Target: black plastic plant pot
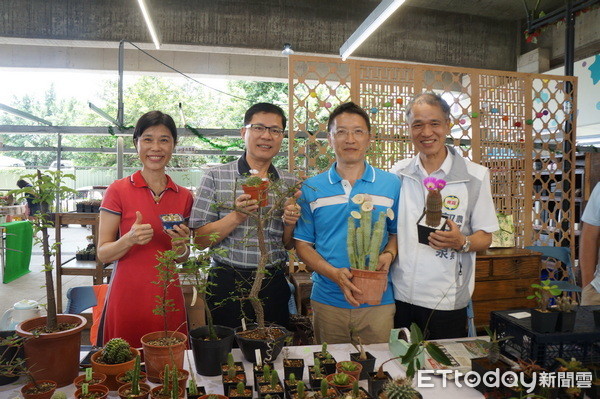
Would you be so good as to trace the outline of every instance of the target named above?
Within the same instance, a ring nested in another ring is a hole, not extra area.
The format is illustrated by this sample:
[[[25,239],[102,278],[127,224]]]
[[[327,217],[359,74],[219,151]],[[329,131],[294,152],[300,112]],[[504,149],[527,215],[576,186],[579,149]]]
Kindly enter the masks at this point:
[[[384,371],[384,378],[377,378],[377,372],[369,372],[367,380],[368,384],[368,392],[372,397],[377,398],[380,392],[383,388],[386,383],[392,380],[391,375],[386,371]]]
[[[557,327],[557,331],[562,332],[572,332],[574,329],[577,314],[575,310],[570,312],[559,312]]]
[[[290,374],[293,373],[297,380],[302,380],[304,373],[304,359],[299,358],[297,359],[283,359],[284,379],[288,379]]]
[[[259,398],[263,398],[267,395],[271,395],[271,397],[278,396],[282,398],[284,398],[285,393],[281,384],[282,383],[278,383],[277,387],[275,389],[271,389],[270,384],[260,384],[257,390],[258,396]]]
[[[245,373],[245,368],[244,370],[243,362],[239,361],[241,362],[234,362],[234,366],[236,370],[236,372],[241,373]],[[229,366],[228,366],[227,362],[223,362],[222,364],[221,362],[221,374],[227,374]]]
[[[360,353],[356,353],[350,353],[350,360],[362,364],[362,369],[359,378],[361,380],[367,379],[370,372],[373,372],[375,364],[376,358],[369,353],[365,351],[367,359],[363,360],[360,360]]]
[[[262,359],[267,359],[270,361],[274,361],[281,352],[286,341],[286,340],[293,334],[283,327],[276,325],[272,325],[268,328],[273,328],[281,331],[282,334],[273,342],[269,342],[265,339],[255,339],[246,337],[239,334],[243,331],[241,327],[237,327],[235,330],[235,337],[239,347],[246,360],[252,363],[256,363],[255,350],[260,349]],[[248,332],[250,330],[256,329],[256,324],[251,324],[247,328]],[[267,357],[268,351],[271,355],[269,360]]]
[[[204,386],[198,386],[197,388],[198,394],[190,394],[189,389],[190,388],[186,388],[186,395],[187,399],[197,399],[201,397],[202,396],[206,395],[206,391]]]
[[[556,331],[557,321],[558,321],[559,313],[550,311],[542,312],[537,309],[531,309],[531,327],[534,332],[543,333],[551,333]]]
[[[326,375],[324,370],[322,370],[321,377],[318,378],[314,376],[314,366],[308,366],[309,378],[309,383],[312,389],[320,389],[321,383],[321,381],[325,378],[325,374]]]
[[[441,220],[440,225],[434,228],[429,226],[425,225],[425,212],[417,222],[418,236],[418,242],[425,245],[429,245],[429,235],[437,230],[447,230],[447,218],[442,216]]]
[[[227,355],[231,350],[233,344],[234,334],[234,329],[223,326],[215,326],[216,334],[221,339],[212,341],[205,339],[209,336],[208,331],[208,326],[201,326],[189,332],[197,373],[201,375],[206,376],[215,376],[221,374],[221,364],[227,360]]]
[[[235,377],[232,379],[228,379],[230,378],[226,375],[222,375],[222,379],[223,391],[224,393],[228,393],[231,388],[235,389],[238,383],[242,381],[245,385],[247,380],[246,375],[241,373],[237,373]]]
[[[18,348],[5,346],[0,346],[0,363],[4,363],[9,361],[14,358],[24,358],[25,356],[22,347]],[[14,377],[8,377],[0,374],[0,385],[6,385],[12,383],[18,379],[18,376]],[[15,330],[4,330],[0,332],[0,336],[2,339],[17,335]]]
[[[241,395],[237,393],[237,386],[235,387],[230,387],[229,391],[227,396],[231,399],[252,399],[253,395],[253,390],[252,386],[245,386],[245,393]]]

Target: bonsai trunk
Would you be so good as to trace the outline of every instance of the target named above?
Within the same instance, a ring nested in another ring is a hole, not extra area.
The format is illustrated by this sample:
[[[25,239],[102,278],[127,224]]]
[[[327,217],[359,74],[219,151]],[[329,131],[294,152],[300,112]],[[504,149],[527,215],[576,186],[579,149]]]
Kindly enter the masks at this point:
[[[259,294],[262,287],[262,282],[266,269],[266,264],[268,260],[268,253],[265,240],[264,231],[264,221],[260,214],[257,220],[257,234],[260,253],[260,257],[255,278],[249,294],[249,299],[256,316],[257,326],[258,329],[264,329],[265,325],[263,305],[259,297]]]
[[[46,226],[46,220],[42,219],[42,225],[41,229],[42,235],[42,242],[44,261],[45,280],[46,284],[47,302],[47,315],[46,326],[48,330],[54,331],[58,329],[56,303],[53,279],[52,273],[51,256],[49,241],[48,229]],[[60,226],[55,226],[55,228],[60,228]]]
[[[206,299],[206,295],[203,296],[203,300],[205,311],[206,321],[208,329],[209,335],[209,340],[213,341],[219,339],[215,329],[212,314],[212,312],[209,307]]]

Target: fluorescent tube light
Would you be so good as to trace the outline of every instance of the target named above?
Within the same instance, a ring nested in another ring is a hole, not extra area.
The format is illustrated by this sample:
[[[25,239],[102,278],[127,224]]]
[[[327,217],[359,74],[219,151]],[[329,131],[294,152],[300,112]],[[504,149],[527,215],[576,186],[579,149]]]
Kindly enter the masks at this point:
[[[149,31],[152,39],[157,50],[160,48],[160,44],[157,33],[145,3],[145,0],[138,0],[138,3],[142,12],[145,21]]]
[[[340,55],[343,61],[344,61],[389,17],[403,4],[405,0],[383,0],[340,48]]]

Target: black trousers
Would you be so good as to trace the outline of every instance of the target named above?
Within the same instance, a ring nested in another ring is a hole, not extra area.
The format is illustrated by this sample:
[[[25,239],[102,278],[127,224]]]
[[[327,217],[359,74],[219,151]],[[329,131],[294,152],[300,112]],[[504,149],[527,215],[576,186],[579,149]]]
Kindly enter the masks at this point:
[[[394,318],[394,328],[410,327],[413,322],[417,324],[423,332],[426,339],[458,338],[467,336],[467,316],[466,307],[461,309],[449,311],[431,309],[410,304],[396,300],[396,312]]]
[[[250,320],[257,321],[249,300],[240,300],[248,296],[254,279],[255,270],[248,270],[236,268],[220,263],[213,262],[213,267],[209,276],[209,285],[207,297],[208,305],[212,312],[214,323],[234,328],[240,326],[242,317],[245,316],[247,324]],[[285,274],[282,269],[269,269],[264,277],[259,295],[263,303],[266,323],[275,323],[289,329],[289,310],[288,305],[291,293]]]

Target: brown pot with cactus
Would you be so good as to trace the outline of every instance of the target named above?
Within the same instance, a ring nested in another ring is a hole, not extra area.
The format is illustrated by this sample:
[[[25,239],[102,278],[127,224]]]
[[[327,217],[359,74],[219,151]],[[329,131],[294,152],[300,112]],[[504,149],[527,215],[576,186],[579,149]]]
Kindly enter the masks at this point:
[[[126,340],[119,338],[114,338],[109,340],[102,350],[94,353],[91,358],[92,371],[105,374],[107,377],[104,385],[108,387],[110,391],[116,391],[120,385],[116,380],[116,376],[134,368],[135,361],[136,357],[140,355],[138,350],[130,347]]]
[[[38,381],[32,382],[25,385],[21,388],[21,393],[24,399],[50,399],[54,393],[57,387],[56,382],[48,380],[40,380]]]
[[[374,204],[370,195],[359,193],[352,198],[352,202],[360,207],[360,211],[352,211],[348,220],[347,242],[348,246],[348,256],[351,268],[352,282],[362,293],[354,293],[355,298],[360,304],[379,305],[383,295],[388,286],[388,272],[377,270],[378,263],[382,248],[387,218],[394,219],[394,211],[389,207],[386,212],[381,211],[377,214],[375,222],[373,216]]]

